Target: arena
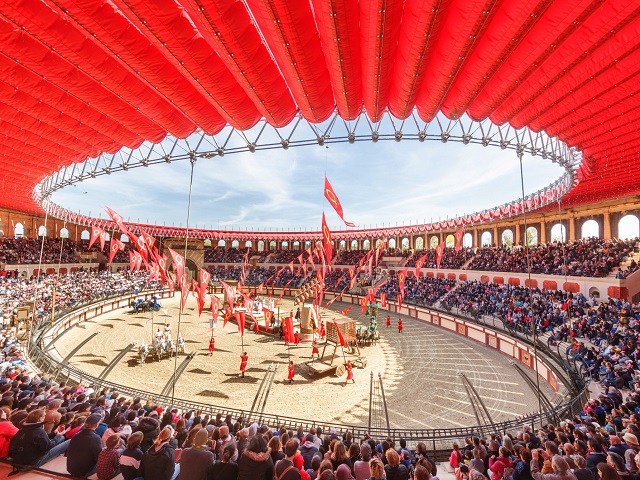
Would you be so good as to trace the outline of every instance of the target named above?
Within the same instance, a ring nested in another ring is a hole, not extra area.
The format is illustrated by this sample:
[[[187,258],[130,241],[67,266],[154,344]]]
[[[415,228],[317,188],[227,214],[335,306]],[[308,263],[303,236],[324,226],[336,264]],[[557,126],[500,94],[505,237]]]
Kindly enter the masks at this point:
[[[0,7],[3,35],[0,44],[0,319],[0,477],[158,480],[412,480],[631,480],[640,476],[640,178],[637,81],[640,16],[635,2],[535,1],[192,0],[120,1],[19,0]]]

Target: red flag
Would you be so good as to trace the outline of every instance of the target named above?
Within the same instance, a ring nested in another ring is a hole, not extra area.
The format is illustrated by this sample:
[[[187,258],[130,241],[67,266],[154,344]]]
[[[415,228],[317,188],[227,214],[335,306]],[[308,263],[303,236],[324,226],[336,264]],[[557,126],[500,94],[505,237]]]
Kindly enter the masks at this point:
[[[381,303],[381,307],[385,308],[387,306],[386,297],[386,293],[381,293],[380,296]]]
[[[224,313],[223,318],[223,328],[225,327],[227,322],[231,319],[232,315],[231,309],[227,308]]]
[[[333,322],[336,329],[340,344],[342,347],[346,346],[346,343],[341,331],[335,319],[332,319]]]
[[[185,274],[179,279],[180,286],[182,303],[181,304],[181,310],[184,311],[188,297],[188,295],[190,291],[190,286],[192,286],[188,283],[186,274]]]
[[[132,242],[132,243],[137,249],[142,256],[142,257],[146,264],[148,261],[148,253],[146,244],[143,238],[139,237],[132,233],[128,235]]]
[[[199,289],[203,295],[206,293],[209,285],[210,277],[210,273],[206,270],[201,268],[200,271],[200,280]]]
[[[398,310],[399,312],[402,306],[403,297],[402,295],[398,295],[397,298],[398,308]]]
[[[99,238],[101,233],[103,230],[98,227],[94,226],[93,226],[91,230],[91,234],[89,243],[88,248],[90,249],[95,242]]]
[[[398,273],[398,275],[399,295],[403,296],[404,294],[405,285],[405,281],[407,277],[408,268]]]
[[[285,337],[284,339],[286,343],[295,343],[295,338],[293,324],[293,319],[291,315],[290,315],[285,318]]]
[[[343,315],[347,315],[349,311],[354,307],[352,306],[350,306],[345,309],[337,312]]]
[[[253,318],[255,322],[255,316],[254,318],[253,311],[254,301],[247,295],[243,294],[244,302],[245,307],[249,316]]]
[[[454,235],[456,243],[455,244],[455,249],[456,253],[458,253],[461,247],[461,243],[464,235],[464,227],[462,227],[456,231]]]
[[[375,259],[376,265],[378,264],[379,256],[386,247],[387,243],[387,238],[384,238],[380,243],[380,244],[377,249],[375,255]]]
[[[352,223],[345,220],[343,214],[343,209],[341,205],[340,201],[326,176],[325,175],[324,194],[325,197],[333,207],[338,215],[348,227],[356,227],[356,225]]]
[[[373,254],[369,259],[368,268],[369,273],[370,277],[372,275],[373,265]]]
[[[129,251],[130,263],[130,271],[133,272],[136,264],[135,259],[135,255],[133,251],[131,250]]]
[[[361,309],[361,313],[363,316],[366,312],[367,304],[367,299],[366,297],[362,297],[360,301]]]
[[[147,280],[147,284],[154,280],[155,279],[160,279],[160,274],[159,267],[155,264],[151,264],[150,268],[149,270],[150,274]]]
[[[133,254],[134,254],[135,268],[136,270],[140,271],[142,262],[142,257],[140,253],[134,251]]]
[[[121,231],[123,233],[128,236],[129,236],[130,233],[128,229],[124,224],[123,219],[124,221],[123,217],[112,210],[108,207],[106,207],[106,210],[108,214]]]
[[[114,257],[118,251],[124,251],[125,246],[124,245],[121,241],[114,238],[111,239],[110,247],[110,251],[108,261],[108,263],[110,266]]]
[[[326,263],[330,265],[333,254],[333,247],[331,241],[331,233],[327,225],[324,213],[323,211],[322,218],[322,226],[323,240],[325,259]]]
[[[172,257],[173,267],[176,273],[177,278],[181,278],[184,272],[185,262],[184,257],[173,250],[169,247],[169,251]]]
[[[444,251],[445,247],[445,243],[443,240],[436,248],[436,268],[439,269],[440,264]]]
[[[415,271],[416,279],[417,277],[418,279],[421,268],[423,267],[426,260],[426,258],[428,254],[425,254],[416,261],[416,266],[415,264],[416,269]]]
[[[221,282],[225,291],[230,308],[233,309],[235,300],[235,289],[224,282]]]
[[[219,300],[217,296],[215,295],[211,295],[211,300],[210,309],[212,313],[212,317],[214,320],[218,318],[219,312]]]
[[[107,232],[103,230],[103,231],[100,232],[99,237],[101,249],[102,252],[104,249],[106,238]]]
[[[150,252],[152,251],[156,241],[154,237],[151,236],[144,231],[141,232],[141,233],[143,240],[146,245],[146,247]]]
[[[236,320],[238,325],[238,330],[241,336],[244,336],[245,326],[245,321],[246,317],[245,316],[245,312],[241,311],[239,311],[235,313]]]
[[[260,294],[264,293],[263,292],[263,286],[265,282],[264,282],[259,285],[258,285],[257,289]]]
[[[266,327],[268,329],[270,325],[271,320],[273,316],[273,312],[270,310],[264,307],[263,308],[262,310],[264,318]]]

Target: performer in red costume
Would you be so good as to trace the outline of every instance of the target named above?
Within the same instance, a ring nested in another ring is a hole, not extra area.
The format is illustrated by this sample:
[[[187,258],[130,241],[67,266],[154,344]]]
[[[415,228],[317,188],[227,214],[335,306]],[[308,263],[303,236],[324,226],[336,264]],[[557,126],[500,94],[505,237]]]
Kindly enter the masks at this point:
[[[295,371],[294,372],[295,368],[293,361],[291,361],[289,362],[288,371],[288,377],[289,383],[292,383],[294,379]]]
[[[295,331],[294,334],[294,344],[297,345],[300,343],[299,331]]]
[[[314,339],[312,345],[312,360],[316,355],[319,359],[319,344],[318,344],[316,339]]]
[[[347,362],[346,367],[347,373],[347,377],[345,383],[345,387],[349,380],[351,380],[354,384],[355,382],[353,372],[352,370],[353,368],[350,362]]]
[[[243,377],[244,379],[245,370],[247,366],[248,358],[248,356],[246,352],[243,352],[242,356],[241,354],[241,363],[240,367],[241,377]]]
[[[209,344],[208,350],[209,352],[210,357],[214,351],[215,347],[215,342],[214,337],[211,337]]]
[[[388,329],[391,325],[391,319],[389,314],[386,319],[386,325]]]
[[[398,333],[402,333],[403,329],[403,326],[402,319],[398,319]]]
[[[257,334],[259,332],[259,328],[257,320],[255,320],[253,326],[253,331]]]

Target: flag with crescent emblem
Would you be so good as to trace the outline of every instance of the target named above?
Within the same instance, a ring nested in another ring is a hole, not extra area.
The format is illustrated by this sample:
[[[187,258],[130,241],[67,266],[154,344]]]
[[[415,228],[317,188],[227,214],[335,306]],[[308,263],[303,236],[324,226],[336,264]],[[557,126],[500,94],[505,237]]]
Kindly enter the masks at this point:
[[[323,211],[322,218],[322,228],[323,240],[325,259],[326,264],[330,264],[333,256],[333,247],[331,241],[331,233],[327,225],[325,215]]]
[[[210,308],[212,316],[214,320],[218,318],[219,312],[219,300],[217,296],[215,295],[211,295],[210,298]]]
[[[230,286],[224,282],[221,282],[225,291],[227,297],[227,301],[231,309],[234,307],[236,291],[234,287]]]
[[[401,310],[403,301],[403,295],[399,295],[397,296],[398,312]]]
[[[89,243],[88,248],[90,249],[95,242],[99,239],[100,235],[103,231],[100,227],[93,226],[91,230],[91,234]]]
[[[118,251],[124,251],[125,246],[124,245],[120,240],[113,238],[112,237],[110,244],[110,251],[108,261],[108,263],[110,266],[114,257]]]
[[[423,267],[426,260],[428,254],[425,254],[417,260],[415,265],[416,269],[415,272],[416,278],[419,277],[419,274],[422,267]]]
[[[455,249],[456,253],[458,253],[461,247],[462,240],[464,233],[464,226],[456,231],[454,235],[455,239]]]
[[[445,243],[443,240],[436,248],[436,268],[439,269],[441,260],[444,252],[445,247]]]
[[[408,268],[398,273],[398,277],[399,295],[402,296],[404,295],[405,285],[406,277],[407,279]]]
[[[113,221],[118,227],[121,231],[123,233],[128,236],[130,232],[129,232],[128,228],[124,225],[123,218],[123,217],[108,207],[106,207],[106,210],[108,214]]]
[[[273,317],[273,312],[265,307],[264,306],[262,310],[264,318],[266,327],[268,329],[270,325],[270,323]]]
[[[343,209],[339,199],[336,194],[327,177],[325,175],[324,194],[325,197],[333,207],[337,214],[348,227],[356,227],[355,223],[347,222],[344,218],[343,213]]]
[[[172,257],[173,267],[176,273],[177,278],[181,278],[184,272],[185,264],[184,257],[173,250],[169,247],[169,251]]]
[[[181,310],[184,311],[190,290],[191,284],[187,280],[187,275],[183,274],[179,281],[179,284],[181,292]]]

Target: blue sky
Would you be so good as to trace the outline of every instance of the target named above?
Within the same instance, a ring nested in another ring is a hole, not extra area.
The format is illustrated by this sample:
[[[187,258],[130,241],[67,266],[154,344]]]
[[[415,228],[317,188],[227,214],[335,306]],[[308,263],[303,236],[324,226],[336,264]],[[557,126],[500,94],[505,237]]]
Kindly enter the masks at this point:
[[[190,223],[192,227],[274,230],[319,229],[323,209],[331,229],[345,228],[322,195],[325,171],[341,200],[346,218],[361,227],[397,225],[449,218],[495,206],[520,197],[520,174],[515,151],[471,144],[406,141],[397,143],[390,141],[349,143],[273,150],[230,155],[198,160],[195,169]],[[169,225],[186,225],[190,164],[186,162],[175,162],[115,173],[83,182],[54,193],[53,200],[61,206],[86,214],[105,217],[104,207],[109,206],[130,220]],[[529,193],[546,186],[562,174],[562,169],[548,160],[524,154],[525,191]]]

